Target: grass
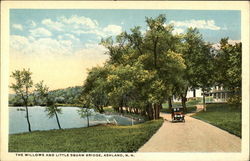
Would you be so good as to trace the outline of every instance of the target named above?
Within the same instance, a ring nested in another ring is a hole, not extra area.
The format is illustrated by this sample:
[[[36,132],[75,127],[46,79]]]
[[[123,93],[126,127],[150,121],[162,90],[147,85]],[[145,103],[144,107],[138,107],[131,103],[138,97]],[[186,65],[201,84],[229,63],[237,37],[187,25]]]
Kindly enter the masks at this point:
[[[207,111],[202,111],[192,116],[193,117],[202,120],[211,124],[227,131],[237,136],[241,137],[241,107],[235,106],[237,105],[221,104],[210,104],[208,105],[207,106]]]
[[[156,132],[163,123],[163,119],[148,121],[144,123],[131,126],[120,126],[102,125],[86,128],[79,128],[58,130],[42,131],[35,131],[30,133],[14,134],[9,135],[9,152],[134,152],[138,150],[143,144],[149,140],[152,135]]]

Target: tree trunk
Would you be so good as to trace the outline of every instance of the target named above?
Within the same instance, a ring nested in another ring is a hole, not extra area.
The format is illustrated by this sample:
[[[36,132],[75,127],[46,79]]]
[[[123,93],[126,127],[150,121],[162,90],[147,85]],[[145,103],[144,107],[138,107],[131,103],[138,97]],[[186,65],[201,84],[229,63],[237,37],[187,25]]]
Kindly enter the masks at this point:
[[[28,89],[26,86],[26,97],[22,94],[21,96],[25,104],[26,113],[26,117],[28,125],[28,129],[30,133],[31,131],[31,125],[29,120],[29,116],[28,107],[27,108],[28,104]]]
[[[120,112],[123,113],[123,107],[120,107]]]
[[[26,113],[26,117],[28,125],[28,129],[30,133],[31,131],[31,127],[29,119],[29,114],[28,110],[27,103],[25,103]],[[25,102],[26,102],[26,101],[25,100]]]
[[[172,97],[169,97],[168,99],[168,103],[170,111],[172,111]]]
[[[138,108],[135,108],[135,113],[138,114],[139,112],[138,113]]]
[[[181,96],[183,97],[181,97],[182,107],[183,107],[185,112],[187,112],[186,101],[187,100],[186,97]]]
[[[128,107],[125,107],[126,111],[126,113],[129,113]]]
[[[160,107],[159,104],[154,104],[154,111],[155,111],[154,115],[154,119],[159,119],[159,111]]]
[[[206,111],[206,107],[205,96],[205,91],[203,89],[203,107],[204,111]]]
[[[182,105],[184,109],[185,112],[187,112],[186,102],[187,100],[186,96],[187,94],[188,88],[186,88],[185,93],[181,95],[181,99]]]
[[[161,103],[157,105],[158,110],[156,111],[158,111],[157,114],[157,119],[161,118],[160,117],[160,111],[162,107],[162,104]]]
[[[143,108],[143,110],[141,110],[141,114],[142,116],[146,116],[146,112]]]
[[[197,90],[193,89],[193,97],[196,97],[196,91]]]
[[[153,104],[151,104],[152,112],[152,119],[155,119],[155,105]]]
[[[97,107],[98,112],[102,113],[101,112],[101,109],[99,105],[95,105],[96,109]]]
[[[89,120],[88,111],[87,114],[87,127],[89,127]]]
[[[100,106],[100,111],[101,109],[100,113],[104,113],[104,111],[103,106]]]
[[[147,107],[148,119],[151,120],[153,119],[153,109],[151,104],[148,104]]]
[[[57,112],[55,112],[57,123],[60,130],[61,128],[58,117]]]
[[[129,113],[132,113],[132,109],[133,108],[129,107]]]

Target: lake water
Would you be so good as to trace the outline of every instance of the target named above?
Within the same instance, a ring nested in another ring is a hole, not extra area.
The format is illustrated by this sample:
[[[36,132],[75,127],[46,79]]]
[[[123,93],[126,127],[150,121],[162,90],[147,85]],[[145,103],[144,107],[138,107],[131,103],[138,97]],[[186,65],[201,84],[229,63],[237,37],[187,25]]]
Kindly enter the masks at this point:
[[[33,107],[28,107],[29,113],[29,117],[31,125],[31,129],[32,131],[39,130],[43,130],[58,129],[58,125],[55,117],[50,118],[48,117],[46,112],[45,111],[45,107],[35,106],[31,106]],[[87,118],[80,118],[80,116],[77,111],[80,108],[74,107],[57,107],[62,109],[62,114],[58,114],[60,124],[63,129],[68,128],[88,127],[87,126]],[[17,133],[28,132],[28,126],[27,121],[25,117],[26,113],[26,111],[16,110],[19,109],[25,109],[25,107],[9,107],[9,133],[12,134]],[[119,125],[129,125],[139,123],[139,122],[123,116],[115,115],[108,115],[97,113],[93,114],[95,115],[89,117],[90,122],[90,126],[97,125],[97,124],[116,123]]]

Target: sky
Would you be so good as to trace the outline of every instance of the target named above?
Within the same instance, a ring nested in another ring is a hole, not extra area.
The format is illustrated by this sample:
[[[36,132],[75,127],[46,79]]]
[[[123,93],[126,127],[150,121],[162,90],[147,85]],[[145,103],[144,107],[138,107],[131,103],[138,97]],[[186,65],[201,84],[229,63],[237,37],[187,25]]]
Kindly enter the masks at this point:
[[[173,24],[175,27],[173,34],[184,33],[188,27],[197,27],[202,34],[205,41],[213,43],[218,43],[221,38],[227,37],[231,40],[241,41],[241,32],[240,11],[234,10],[141,10],[118,10],[112,9],[108,10],[94,9],[85,9],[81,10],[77,9],[11,9],[10,12],[10,67],[10,72],[28,67],[32,73],[32,78],[35,83],[43,80],[51,90],[70,87],[78,85],[82,85],[87,75],[87,70],[94,66],[101,65],[108,59],[108,55],[105,54],[106,50],[103,46],[99,45],[101,39],[111,36],[115,36],[123,31],[127,31],[135,26],[141,26],[142,33],[146,31],[145,17],[156,17],[160,14],[165,14],[167,19],[167,24]],[[11,84],[14,79],[10,79]]]

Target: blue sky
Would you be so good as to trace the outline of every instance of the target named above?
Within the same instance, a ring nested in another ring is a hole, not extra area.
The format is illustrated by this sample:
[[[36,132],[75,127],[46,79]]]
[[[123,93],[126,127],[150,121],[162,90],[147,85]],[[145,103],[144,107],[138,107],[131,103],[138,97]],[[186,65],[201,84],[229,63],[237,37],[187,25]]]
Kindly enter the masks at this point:
[[[31,68],[37,80],[46,79],[52,88],[60,88],[68,86],[80,85],[86,77],[87,69],[93,66],[102,64],[108,57],[103,53],[107,50],[98,44],[102,37],[114,36],[118,34],[122,31],[126,31],[135,26],[141,26],[144,33],[146,29],[145,17],[156,17],[160,14],[165,14],[167,18],[167,24],[172,23],[175,27],[174,34],[185,32],[187,27],[197,27],[203,35],[204,40],[213,43],[218,43],[221,38],[228,37],[232,40],[241,40],[241,34],[240,11],[234,10],[144,10],[106,10],[86,9],[82,10],[74,9],[58,9],[54,10],[50,9],[10,9],[10,54],[11,58],[10,65],[11,70],[24,67]],[[62,81],[68,77],[74,78],[72,82],[66,81],[60,85],[59,78]],[[46,71],[50,69],[52,78],[48,78]],[[56,77],[55,73],[64,72]],[[38,63],[41,67],[37,66]]]
[[[88,10],[58,10],[42,10],[34,9],[36,10],[27,9],[25,10],[21,9],[16,10],[11,10],[10,19],[10,27],[14,24],[21,24],[24,28],[29,29],[30,21],[34,21],[37,25],[47,27],[41,22],[45,19],[50,19],[55,22],[59,17],[65,16],[63,17],[69,18],[74,15],[78,17],[82,16],[98,22],[99,26],[103,28],[111,24],[121,26],[123,30],[128,30],[134,26],[140,26],[145,27],[145,17],[155,17],[161,14],[166,14],[167,18],[167,24],[171,21],[206,20],[213,20],[216,26],[222,28],[218,30],[211,30],[207,29],[199,28],[200,32],[204,35],[205,40],[212,42],[217,42],[223,37],[229,37],[234,40],[240,40],[240,11],[224,10],[225,11],[219,10],[206,11],[202,10]],[[26,35],[26,37],[29,33],[28,30],[21,31],[11,27],[11,34]],[[86,42],[86,39],[82,37],[81,40]],[[185,29],[185,26],[179,28]],[[54,36],[57,34],[55,32]]]

